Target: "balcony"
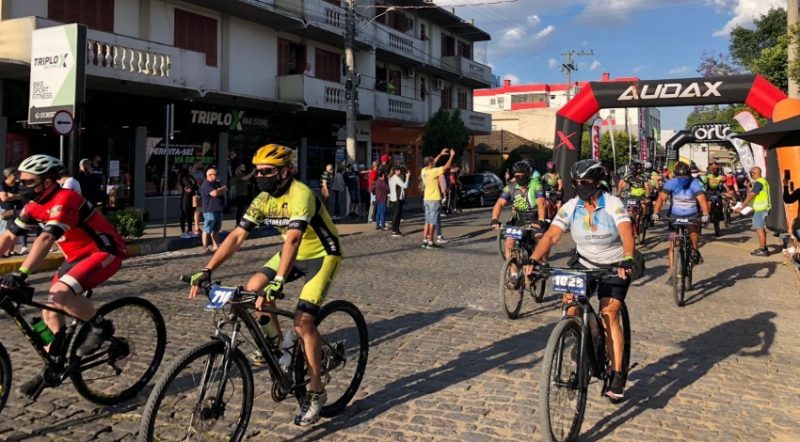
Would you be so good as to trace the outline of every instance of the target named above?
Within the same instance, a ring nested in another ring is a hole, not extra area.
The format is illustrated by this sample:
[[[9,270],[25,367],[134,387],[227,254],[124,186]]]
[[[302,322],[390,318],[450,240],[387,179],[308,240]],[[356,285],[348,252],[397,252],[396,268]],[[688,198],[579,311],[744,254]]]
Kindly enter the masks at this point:
[[[323,109],[337,111],[346,111],[346,102],[344,85],[340,83],[297,74],[298,75],[287,75],[278,77],[278,98],[283,101],[298,102],[309,108]]]
[[[199,90],[206,88],[206,70],[205,55],[198,52],[186,50],[149,41],[88,29],[87,36],[86,75],[149,84]]]
[[[295,30],[304,28],[304,24],[298,16],[302,8],[291,9],[294,3],[301,5],[300,1],[270,0],[184,0],[187,2],[244,19],[280,30]],[[288,2],[290,7],[283,8],[279,6]]]
[[[451,70],[460,74],[462,78],[472,80],[476,86],[483,87],[487,87],[491,85],[492,77],[492,71],[490,67],[461,56],[447,56],[442,58],[442,62]]]
[[[345,32],[346,18],[346,11],[343,7],[321,0],[274,0],[277,9],[291,15],[300,17],[305,20],[308,26],[320,29],[336,35],[342,39]]]
[[[492,119],[490,114],[483,113],[469,110],[459,109],[454,109],[450,112],[460,112],[460,117],[470,132],[474,133],[489,134],[491,131],[491,127]]]
[[[426,123],[428,118],[425,106],[425,102],[420,100],[375,91],[375,118],[378,119],[420,124]]]
[[[417,63],[428,63],[428,57],[424,41],[412,36],[379,23],[375,23],[375,38],[376,46],[391,55],[400,56]]]

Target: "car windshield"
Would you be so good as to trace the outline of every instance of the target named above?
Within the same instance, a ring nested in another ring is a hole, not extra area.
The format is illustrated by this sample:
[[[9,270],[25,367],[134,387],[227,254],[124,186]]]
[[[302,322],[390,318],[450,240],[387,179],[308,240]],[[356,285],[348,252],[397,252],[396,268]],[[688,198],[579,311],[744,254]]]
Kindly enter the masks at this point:
[[[483,175],[464,175],[460,177],[463,186],[468,187],[476,187],[480,185],[483,181]]]

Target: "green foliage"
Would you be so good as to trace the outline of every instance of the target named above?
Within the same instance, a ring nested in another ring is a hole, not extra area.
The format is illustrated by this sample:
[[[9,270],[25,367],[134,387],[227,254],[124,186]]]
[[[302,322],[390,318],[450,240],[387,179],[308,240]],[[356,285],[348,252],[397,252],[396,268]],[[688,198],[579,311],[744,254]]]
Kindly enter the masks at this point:
[[[137,213],[126,210],[120,210],[118,211],[110,212],[106,217],[120,234],[123,238],[137,238],[142,236],[144,232],[144,223]]]
[[[628,163],[629,157],[629,138],[627,132],[614,130],[614,136],[616,151],[616,162],[618,168]],[[610,131],[604,131],[601,136],[600,143],[600,161],[606,166],[613,167],[614,159]],[[582,135],[580,158],[591,158],[591,149],[590,126],[587,126]],[[634,158],[638,158],[638,137],[632,134],[632,150]]]
[[[553,158],[553,150],[544,146],[533,144],[535,145],[523,145],[511,151],[503,162],[502,169],[498,175],[502,178],[506,170],[510,170],[514,163],[525,159],[529,159],[533,160],[536,168],[541,172],[544,170],[545,163]]]
[[[452,148],[456,150],[456,160],[458,159],[469,141],[469,131],[462,121],[459,109],[448,110],[440,109],[430,119],[426,125],[425,130],[422,136],[422,141],[421,149],[424,156],[435,156],[439,154],[443,148]]]
[[[731,37],[729,48],[733,60],[739,65],[754,73],[762,75],[782,90],[787,90],[788,86],[787,68],[788,64],[788,47],[789,37],[787,31],[787,11],[782,8],[773,8],[760,17],[754,20],[755,29],[747,29],[740,26],[731,31]]]

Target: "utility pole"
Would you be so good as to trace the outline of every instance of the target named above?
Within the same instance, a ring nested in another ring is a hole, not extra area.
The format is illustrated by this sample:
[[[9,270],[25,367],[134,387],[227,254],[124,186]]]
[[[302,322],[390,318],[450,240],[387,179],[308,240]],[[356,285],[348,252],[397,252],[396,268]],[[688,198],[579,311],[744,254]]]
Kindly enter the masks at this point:
[[[566,93],[568,102],[572,96],[572,87],[571,72],[578,70],[577,66],[574,64],[573,57],[576,56],[593,56],[593,50],[586,51],[582,50],[577,53],[574,49],[560,55],[566,57],[566,62],[561,65],[561,70],[566,73],[566,78],[567,88]]]
[[[347,101],[346,114],[346,146],[347,162],[353,164],[356,160],[356,126],[357,92],[357,79],[355,69],[355,61],[354,54],[356,27],[355,14],[355,6],[356,0],[346,0],[347,7],[346,20],[345,47],[345,60],[347,72],[347,77],[345,85],[345,97]]]
[[[798,0],[787,0],[787,29],[790,31],[788,35],[793,36],[791,30],[799,25],[798,20],[800,13],[800,7],[798,4]],[[788,52],[788,61],[789,69],[796,62],[798,61],[797,52],[800,46],[796,40],[797,39],[791,38],[789,43]],[[788,94],[790,98],[800,98],[800,85],[797,80],[793,80],[790,76],[788,84]]]

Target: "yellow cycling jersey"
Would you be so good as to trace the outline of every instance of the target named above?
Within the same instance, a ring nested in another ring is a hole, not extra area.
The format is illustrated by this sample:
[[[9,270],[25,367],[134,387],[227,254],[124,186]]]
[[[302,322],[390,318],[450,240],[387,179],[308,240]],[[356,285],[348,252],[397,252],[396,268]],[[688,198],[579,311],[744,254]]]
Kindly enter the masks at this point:
[[[342,256],[337,230],[322,202],[315,195],[309,187],[300,181],[293,180],[289,188],[283,195],[276,197],[270,196],[267,192],[262,192],[253,200],[242,219],[239,226],[249,231],[261,224],[268,224],[276,228],[285,240],[289,229],[297,229],[303,232],[296,260],[306,260],[320,258],[327,256]]]
[[[718,175],[708,174],[707,176],[708,188],[712,190],[716,190],[722,188],[722,184],[723,184],[725,179],[724,175]]]

